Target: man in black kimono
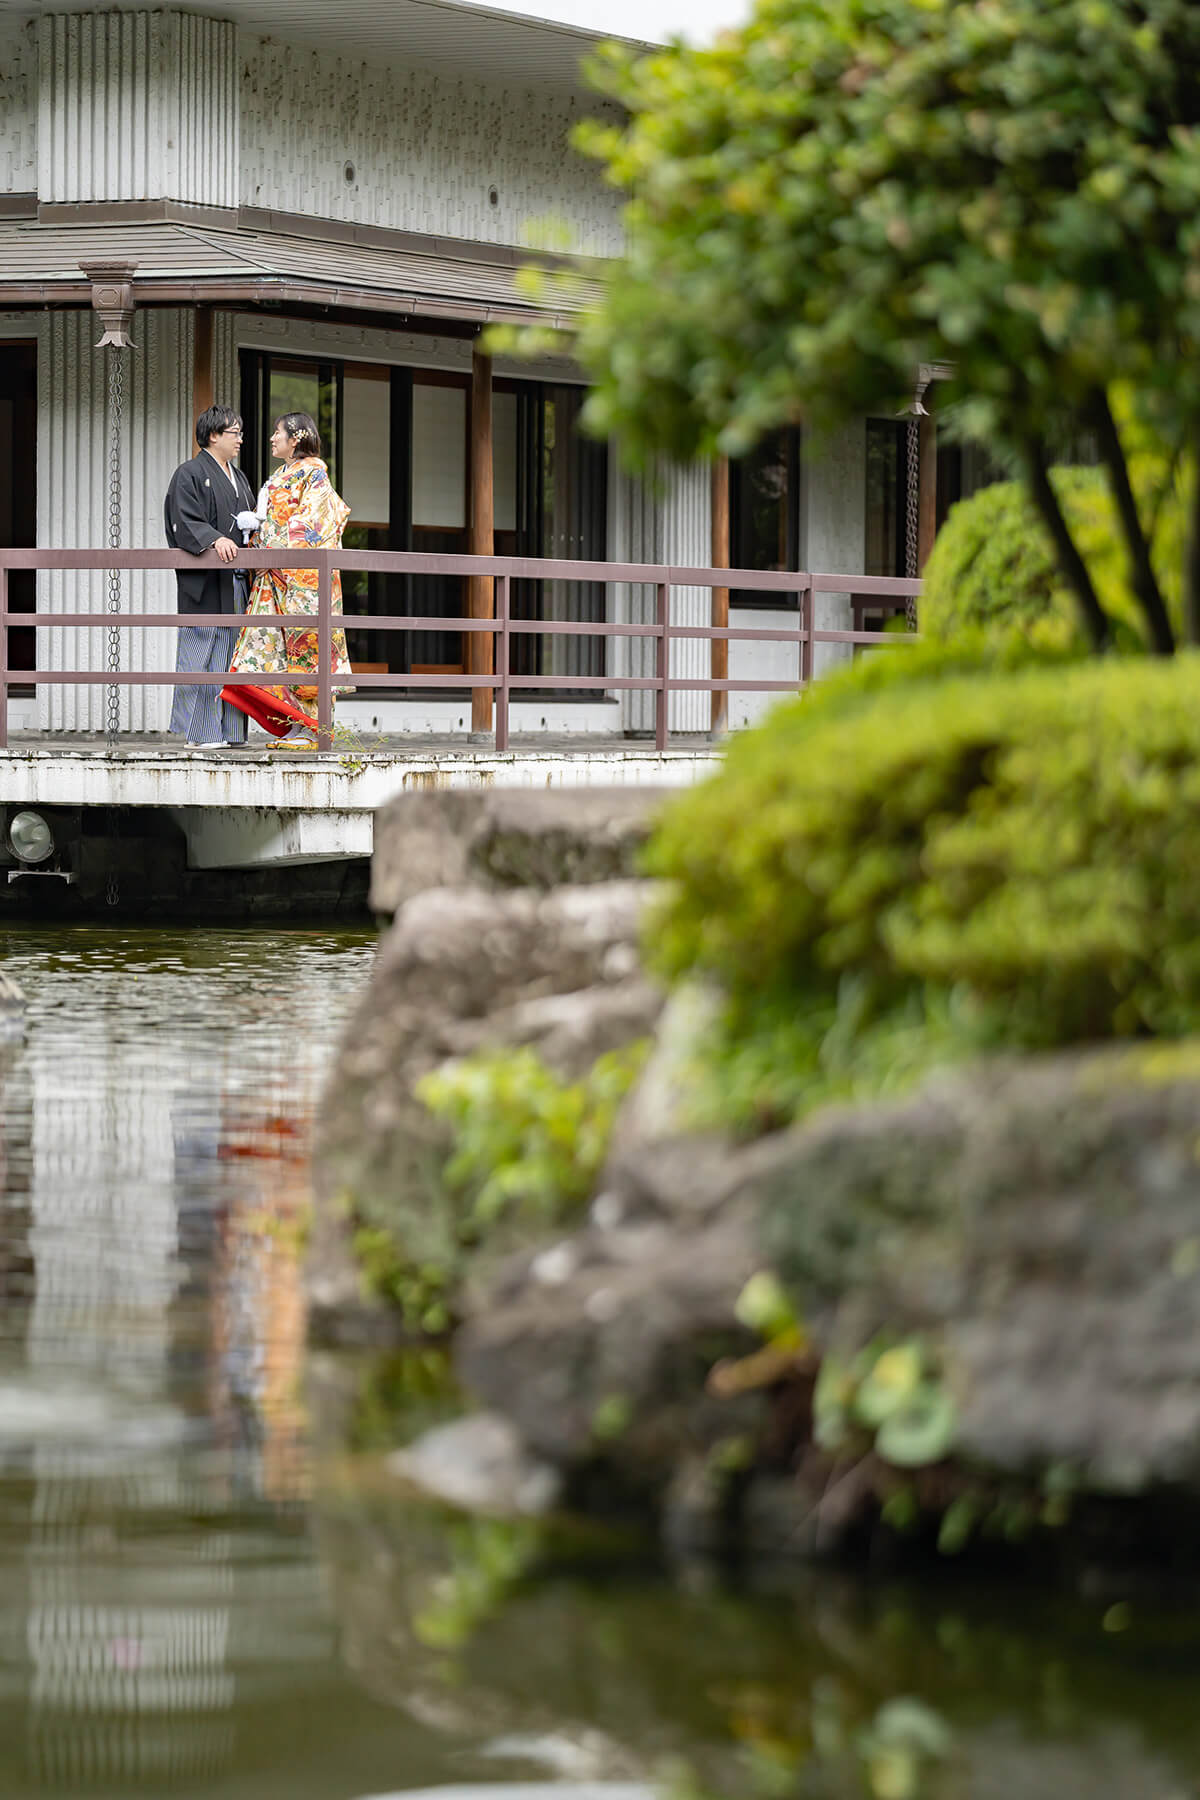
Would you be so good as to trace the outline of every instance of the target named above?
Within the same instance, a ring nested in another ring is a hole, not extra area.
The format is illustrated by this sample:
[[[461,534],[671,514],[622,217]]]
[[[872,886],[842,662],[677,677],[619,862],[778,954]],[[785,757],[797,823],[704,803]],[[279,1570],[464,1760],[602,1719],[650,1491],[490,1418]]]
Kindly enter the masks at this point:
[[[244,530],[253,524],[255,501],[248,480],[235,463],[243,441],[241,416],[228,407],[212,406],[195,423],[199,454],[175,470],[165,496],[164,519],[168,546],[197,556],[213,548],[224,566],[219,569],[177,570],[178,611],[182,619],[189,613],[242,614],[247,600],[246,575],[235,567]],[[246,742],[246,714],[220,701],[218,686],[188,685],[176,687],[170,730],[185,736],[192,747],[212,747]],[[179,631],[176,671],[227,672],[236,643],[238,627],[183,627]]]

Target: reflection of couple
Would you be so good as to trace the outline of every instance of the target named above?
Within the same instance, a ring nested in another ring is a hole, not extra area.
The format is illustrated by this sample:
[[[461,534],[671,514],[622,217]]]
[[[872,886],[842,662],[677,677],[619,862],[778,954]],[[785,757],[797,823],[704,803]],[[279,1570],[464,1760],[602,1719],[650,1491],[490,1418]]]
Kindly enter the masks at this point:
[[[350,509],[332,487],[314,420],[304,413],[286,413],[275,424],[270,451],[282,462],[255,499],[246,476],[235,464],[243,440],[240,415],[226,407],[211,407],[196,422],[199,455],[176,470],[168,489],[164,511],[168,545],[197,556],[213,548],[223,566],[217,570],[177,570],[179,612],[225,614],[318,611],[318,573],[312,569],[267,569],[257,573],[246,605],[246,575],[235,567],[242,543],[257,548],[338,547]],[[202,748],[246,742],[246,716],[255,718],[267,731],[296,748],[312,748],[316,742],[318,641],[317,630],[181,626],[176,670],[258,674],[263,685],[177,686],[170,728]],[[333,632],[333,672],[350,672],[343,630]],[[270,686],[269,677],[283,674],[312,675],[314,684],[294,688]],[[333,608],[341,608],[340,576],[332,578]]]

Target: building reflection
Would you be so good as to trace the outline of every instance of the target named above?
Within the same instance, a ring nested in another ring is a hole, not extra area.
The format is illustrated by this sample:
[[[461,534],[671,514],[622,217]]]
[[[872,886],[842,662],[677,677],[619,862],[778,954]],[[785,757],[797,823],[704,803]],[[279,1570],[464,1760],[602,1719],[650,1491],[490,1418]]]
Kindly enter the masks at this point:
[[[9,1347],[24,1343],[25,1314],[32,1297],[33,1262],[29,1242],[31,1218],[29,1173],[32,1154],[32,1097],[29,1074],[19,1041],[0,1041],[0,1367]]]
[[[25,1691],[26,1776],[31,1790],[78,1794],[91,1786],[155,1792],[215,1778],[234,1755],[238,1690],[280,1657],[326,1659],[331,1652],[310,1555],[281,1553],[271,1532],[308,1497],[309,1469],[298,1382],[305,1324],[293,1226],[305,1203],[305,1145],[293,1081],[287,1113],[254,1097],[254,1074],[225,1055],[165,1055],[109,1031],[112,1014],[59,1024],[56,1016],[0,1069],[0,1553],[0,1721],[15,1676]]]

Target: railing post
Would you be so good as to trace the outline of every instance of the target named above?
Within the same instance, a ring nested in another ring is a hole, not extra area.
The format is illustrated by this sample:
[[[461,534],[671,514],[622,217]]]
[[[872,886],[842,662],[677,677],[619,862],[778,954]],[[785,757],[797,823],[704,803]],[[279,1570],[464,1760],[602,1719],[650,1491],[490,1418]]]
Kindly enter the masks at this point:
[[[656,585],[657,603],[656,674],[659,684],[655,692],[656,750],[663,751],[667,748],[669,716],[669,691],[667,685],[669,670],[669,639],[670,591],[668,583],[660,583]]]
[[[510,608],[510,578],[506,573],[495,577],[495,600],[498,628],[495,638],[496,649],[495,656],[499,677],[499,686],[495,693],[495,747],[497,751],[507,751],[509,742],[509,679],[510,667],[509,630]]]
[[[800,646],[800,685],[802,689],[812,683],[814,670],[814,651],[813,632],[815,628],[815,595],[811,578],[800,592],[801,639]]]
[[[332,683],[332,581],[331,550],[325,549],[320,552],[318,575],[318,677],[317,746],[320,751],[332,749],[332,720],[333,706]]]
[[[719,569],[730,567],[730,471],[728,458],[721,457],[714,462],[712,471],[711,534],[710,550],[713,568]],[[714,637],[710,642],[710,673],[713,680],[727,680],[729,675],[730,648],[729,640]],[[728,725],[728,690],[714,689],[710,697],[710,733],[715,737],[724,733]],[[713,628],[728,628],[730,622],[729,587],[712,588],[710,599],[710,619]]]
[[[494,553],[494,479],[492,358],[477,343],[473,346],[470,398],[470,421],[469,552],[474,555],[491,557]],[[470,673],[493,674],[495,640],[491,633],[472,632],[467,635],[465,664]],[[491,576],[468,577],[468,615],[473,618],[491,618],[494,613],[494,582]],[[471,691],[472,731],[485,733],[493,723],[493,692],[476,686]]]
[[[6,565],[0,562],[0,749],[6,749],[8,744],[8,671],[9,649],[8,611],[8,593],[9,571]]]

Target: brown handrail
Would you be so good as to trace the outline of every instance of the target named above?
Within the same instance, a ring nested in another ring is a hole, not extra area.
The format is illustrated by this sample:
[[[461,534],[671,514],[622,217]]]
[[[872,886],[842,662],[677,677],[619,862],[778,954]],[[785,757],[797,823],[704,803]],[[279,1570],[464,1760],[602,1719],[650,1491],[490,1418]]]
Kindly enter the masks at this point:
[[[492,632],[496,642],[495,675],[337,675],[339,687],[484,688],[496,692],[495,739],[497,750],[508,749],[510,698],[513,690],[649,690],[655,693],[655,743],[660,751],[668,745],[668,695],[674,691],[721,693],[729,691],[794,692],[813,680],[813,647],[820,642],[893,645],[916,640],[892,633],[816,628],[814,610],[816,592],[849,593],[904,599],[921,594],[919,580],[783,571],[763,571],[560,559],[309,548],[239,551],[239,568],[304,568],[318,571],[317,747],[331,750],[333,700],[332,637],[335,622],[374,630]],[[10,613],[8,603],[9,571],[193,570],[225,567],[212,551],[198,557],[167,550],[0,548],[0,748],[7,747],[8,690],[14,676],[22,683],[76,685],[261,685],[262,676],[199,672],[79,670],[15,671],[8,667],[8,631],[14,627],[71,628],[230,626],[235,615],[159,613]],[[336,569],[398,574],[494,577],[495,617],[487,619],[437,615],[349,615],[332,611],[332,576]],[[509,638],[521,634],[654,638],[654,676],[513,676],[509,670]],[[511,615],[511,582],[515,579],[565,579],[577,582],[645,584],[656,588],[654,624],[517,619]],[[670,641],[696,638],[712,641],[788,642],[799,646],[800,681],[679,678],[670,675]],[[680,586],[797,596],[798,624],[793,629],[672,624],[670,617],[670,590]],[[255,614],[256,622],[302,622],[313,630],[313,613]],[[273,687],[314,686],[309,675],[270,676]]]

